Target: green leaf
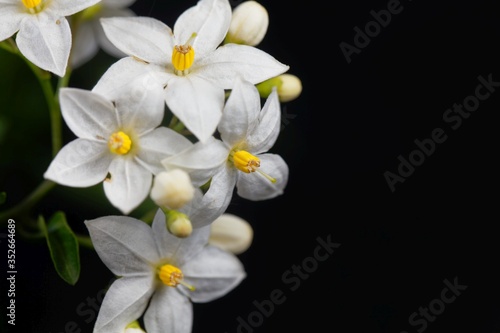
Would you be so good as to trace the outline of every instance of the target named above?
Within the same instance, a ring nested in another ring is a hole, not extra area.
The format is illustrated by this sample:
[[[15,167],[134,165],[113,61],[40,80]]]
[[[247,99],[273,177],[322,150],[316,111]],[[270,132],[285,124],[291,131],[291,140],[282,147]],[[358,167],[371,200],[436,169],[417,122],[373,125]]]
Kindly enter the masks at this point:
[[[80,266],[79,247],[77,239],[75,235],[67,223],[65,215],[63,212],[56,212],[50,219],[47,224],[42,216],[39,217],[39,223],[45,234],[51,257],[55,268],[60,277],[65,281],[71,285],[75,285],[79,278],[80,272]]]
[[[5,192],[0,192],[0,205],[5,203],[6,199],[7,196]]]

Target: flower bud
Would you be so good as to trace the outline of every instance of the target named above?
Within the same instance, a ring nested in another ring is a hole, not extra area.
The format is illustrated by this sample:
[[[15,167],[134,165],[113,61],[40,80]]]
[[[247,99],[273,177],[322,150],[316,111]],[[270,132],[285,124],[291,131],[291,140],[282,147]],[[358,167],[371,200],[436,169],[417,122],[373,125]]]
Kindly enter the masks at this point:
[[[249,248],[253,239],[253,229],[247,221],[239,217],[232,214],[225,213],[210,224],[210,235],[208,243],[227,251],[237,254],[241,254]]]
[[[192,232],[193,228],[190,220],[187,215],[176,211],[171,210],[166,212],[166,216],[167,230],[175,236],[181,238],[185,238],[189,236]]]
[[[301,94],[302,90],[302,85],[301,81],[297,76],[290,74],[285,73],[273,78],[267,80],[260,83],[256,85],[260,95],[263,98],[267,98],[272,91],[273,88],[276,87],[280,102],[282,103],[291,101],[297,98]]]
[[[263,39],[267,31],[269,23],[269,16],[267,10],[261,4],[256,1],[249,0],[241,3],[233,9],[231,23],[224,43],[234,43],[255,46],[259,44]]]
[[[195,189],[188,174],[184,171],[180,169],[174,169],[174,170],[162,172],[155,176],[150,195],[152,199],[158,206],[173,209],[177,209],[181,207],[192,199],[195,193]]]

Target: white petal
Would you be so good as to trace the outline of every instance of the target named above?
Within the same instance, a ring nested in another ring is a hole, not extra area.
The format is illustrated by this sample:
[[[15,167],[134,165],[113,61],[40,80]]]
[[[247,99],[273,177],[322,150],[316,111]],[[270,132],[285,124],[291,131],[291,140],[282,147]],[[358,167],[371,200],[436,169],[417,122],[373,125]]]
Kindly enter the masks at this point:
[[[170,28],[159,20],[149,17],[113,17],[111,18],[102,18],[101,23],[105,33],[109,40],[119,49],[125,53],[151,63],[164,64],[171,61],[172,50],[174,46],[173,41],[172,32]]]
[[[100,95],[83,89],[75,88],[62,88],[59,95],[62,114],[67,125],[77,137],[84,138],[91,140],[99,140],[106,142],[111,134],[118,129],[119,123],[112,102],[106,99]]]
[[[102,0],[77,0],[79,1],[71,0],[52,0],[49,5],[51,7],[47,8],[60,15],[65,16],[69,16],[81,11],[96,4]]]
[[[192,45],[197,55],[202,56],[216,49],[223,40],[229,28],[232,14],[231,7],[228,0],[201,0],[194,6],[190,8],[181,14],[176,21],[174,27],[174,31],[176,40],[179,44],[183,44],[187,42],[193,33],[197,33],[197,36]]]
[[[196,209],[189,214],[194,229],[206,226],[210,224],[224,213],[231,202],[236,182],[236,169],[223,167],[212,177],[209,189],[204,195],[200,203],[197,205]]]
[[[97,142],[84,139],[76,139],[63,147],[58,153],[44,174],[44,178],[51,180],[62,185],[74,187],[88,187],[96,184],[104,180],[111,162],[112,157],[105,143]]]
[[[240,171],[236,186],[238,195],[243,198],[254,201],[267,200],[283,194],[283,191],[288,181],[289,170],[287,163],[278,155],[272,154],[263,154],[258,156],[260,159],[260,166],[259,170],[276,179],[276,183],[273,183],[257,172],[249,173],[249,174],[241,172]]]
[[[71,32],[68,21],[62,16],[58,16],[48,15],[48,13],[43,12],[35,16],[34,14],[30,19],[26,19],[22,21],[21,26],[16,38],[16,42],[22,54],[35,65],[43,69],[51,72],[61,77],[65,75],[66,70],[71,47]]]
[[[146,332],[151,333],[191,333],[193,320],[193,306],[189,299],[174,288],[165,285],[153,295],[151,302],[144,316],[144,320]]]
[[[283,64],[267,53],[255,47],[244,45],[226,44],[195,63],[196,67],[197,75],[210,81],[225,89],[232,89],[234,82],[234,77],[239,74],[246,80],[251,82],[252,84],[256,84],[273,77],[280,75],[288,70],[289,66]]]
[[[109,40],[105,34],[104,30],[99,20],[96,20],[94,27],[96,35],[96,38],[101,48],[107,53],[117,58],[122,58],[128,55],[119,49]],[[127,8],[117,8],[103,7],[100,13],[101,17],[131,17],[136,15],[133,11]]]
[[[94,327],[93,333],[123,333],[128,324],[141,316],[147,306],[148,302],[154,291],[152,278],[140,277],[126,277],[115,280],[107,291],[101,307],[99,309],[98,317]]]
[[[0,31],[0,42],[14,35],[19,29],[23,18],[29,15],[25,13],[21,12],[19,4],[11,1],[0,0],[0,6],[2,9],[0,15],[0,21],[2,24]]]
[[[133,92],[136,89],[141,90],[156,89],[156,86],[164,87],[166,81],[164,82],[158,80],[158,76],[154,72],[155,66],[137,60],[131,57],[127,57],[119,60],[109,67],[99,80],[92,90],[112,100],[118,99],[123,95],[123,91]]]
[[[139,159],[147,166],[151,173],[156,174],[165,170],[161,162],[164,159],[190,147],[193,145],[186,137],[166,127],[160,127],[140,138],[140,148],[137,157]]]
[[[207,244],[210,230],[207,228],[194,229],[190,236],[186,238],[179,238],[173,235],[167,230],[166,225],[165,215],[159,208],[154,218],[152,227],[154,234],[156,246],[160,254],[163,259],[173,260],[178,266],[182,266],[187,261],[198,254],[204,247]]]
[[[186,149],[170,157],[163,159],[162,162],[163,166],[168,170],[180,168],[188,172],[194,185],[196,186],[200,186],[204,184],[212,177],[216,170],[223,166],[228,157],[229,149],[225,146],[223,142],[212,137],[211,137],[205,142],[197,142],[188,149]]]
[[[73,36],[74,40],[72,45],[72,49],[70,57],[70,62],[73,69],[77,68],[92,59],[98,52],[99,48],[94,31],[93,21],[81,22],[76,32]]]
[[[130,157],[123,158],[117,157],[112,162],[109,168],[111,179],[104,181],[104,187],[105,193],[112,204],[116,207],[124,214],[128,214],[145,200],[149,193],[152,183],[152,174],[145,168]]]
[[[259,154],[268,151],[275,143],[280,131],[281,121],[281,112],[279,99],[276,90],[274,90],[267,99],[259,115],[259,118],[255,126],[248,134],[247,140],[248,148],[254,154]]]
[[[135,0],[102,0],[102,4],[107,7],[116,8],[123,8],[128,7],[137,1]]]
[[[87,227],[95,249],[100,258],[107,267],[117,276],[148,276],[153,274],[152,267],[160,258],[159,254],[156,248],[152,228],[142,221],[126,216],[106,216],[84,222]]]
[[[242,264],[236,256],[231,253],[222,250],[214,246],[207,245],[207,247],[198,255],[182,266],[185,281],[196,288],[194,291],[189,291],[188,294],[192,301],[196,303],[207,302],[217,299],[225,295],[234,289],[246,276],[244,268]]]
[[[163,90],[159,84],[151,85],[146,89],[138,86],[127,86],[131,90],[124,90],[122,94],[114,100],[117,112],[124,129],[132,129],[139,136],[152,130],[160,125],[164,117],[165,103],[163,96]]]
[[[260,102],[261,98],[257,89],[254,85],[239,78],[235,82],[234,87],[229,96],[225,105],[222,118],[218,126],[218,129],[221,135],[222,140],[230,146],[234,146],[235,144],[246,140],[248,131],[252,129],[258,116],[261,107]]]
[[[165,90],[165,100],[172,113],[177,116],[180,120],[199,140],[204,142],[213,135],[221,118],[224,102],[224,90],[214,85],[208,81],[201,79],[192,74],[185,77],[180,77],[169,81],[168,86]]]

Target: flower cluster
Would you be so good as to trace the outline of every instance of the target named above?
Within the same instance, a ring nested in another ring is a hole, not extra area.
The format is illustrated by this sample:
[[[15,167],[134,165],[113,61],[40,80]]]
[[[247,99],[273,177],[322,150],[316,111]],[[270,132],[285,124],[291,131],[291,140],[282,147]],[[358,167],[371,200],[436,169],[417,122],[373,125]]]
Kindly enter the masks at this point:
[[[91,90],[60,85],[55,94],[62,118],[76,138],[57,150],[43,177],[53,184],[79,188],[102,184],[106,197],[123,215],[112,215],[85,221],[94,248],[100,258],[117,278],[107,292],[95,324],[94,332],[116,333],[142,331],[138,320],[142,320],[147,332],[191,332],[193,312],[192,302],[207,302],[227,294],[245,278],[246,273],[237,256],[250,246],[253,233],[249,223],[226,212],[234,194],[251,201],[272,199],[283,194],[289,177],[288,165],[281,156],[271,152],[280,132],[282,103],[297,98],[302,88],[299,79],[288,72],[289,67],[258,47],[267,30],[269,19],[266,9],[255,1],[244,1],[233,9],[228,0],[201,0],[181,14],[171,27],[156,18],[136,15],[129,7],[135,0],[0,0],[0,40],[6,49],[16,52],[38,68],[67,80],[69,73],[94,57],[99,48],[118,58],[102,75]],[[129,215],[149,198],[154,202],[156,211],[151,225]]]

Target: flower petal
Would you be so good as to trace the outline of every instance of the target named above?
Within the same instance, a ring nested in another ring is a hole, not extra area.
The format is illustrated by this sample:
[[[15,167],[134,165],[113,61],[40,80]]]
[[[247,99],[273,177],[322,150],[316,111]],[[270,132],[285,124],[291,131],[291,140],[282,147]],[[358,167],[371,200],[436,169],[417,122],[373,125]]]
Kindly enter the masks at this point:
[[[67,125],[77,137],[84,138],[91,140],[98,140],[106,142],[111,134],[118,129],[119,125],[114,106],[111,101],[96,93],[82,89],[76,88],[61,88],[59,96],[62,115]]]
[[[114,281],[106,293],[102,304],[99,309],[99,313],[93,331],[95,333],[123,333],[127,325],[134,320],[139,318],[146,308],[149,300],[154,292],[152,277],[124,277]]]
[[[104,190],[106,195],[112,204],[120,210],[124,214],[128,214],[145,200],[149,193],[152,183],[152,173],[148,170],[131,158],[122,158],[118,157],[113,160],[109,168],[109,172],[112,177],[104,182]]]
[[[190,75],[169,80],[168,86],[165,90],[165,100],[172,113],[177,116],[184,125],[202,142],[207,141],[214,133],[221,118],[224,102],[224,90],[214,85],[210,82],[199,78],[195,75]]]
[[[166,82],[158,80],[158,76],[154,73],[155,66],[137,60],[131,57],[126,57],[112,64],[102,76],[92,90],[93,91],[105,96],[111,100],[117,99],[123,95],[123,91],[132,91],[135,89],[154,89],[155,86],[159,86],[163,88]]]
[[[220,168],[228,158],[229,150],[222,141],[218,140],[211,136],[206,142],[197,142],[189,148],[182,151],[170,157],[163,159],[162,162],[163,166],[168,170],[180,168],[188,172],[194,185],[199,186],[205,184],[216,171],[216,169]]]
[[[232,89],[235,75],[241,75],[245,80],[250,81],[253,85],[273,77],[280,75],[288,70],[289,66],[283,64],[267,53],[255,47],[245,45],[227,44],[218,48],[213,52],[196,62],[196,72],[199,77],[206,79],[224,89]]]
[[[96,4],[102,0],[77,0],[79,1],[71,0],[51,0],[49,10],[62,16],[69,16],[81,11]]]
[[[126,216],[107,216],[89,220],[84,222],[89,231],[90,236],[95,249],[100,258],[107,267],[117,276],[148,276],[154,274],[151,267],[160,259],[155,243],[153,232],[151,227],[142,221]]]
[[[5,40],[14,35],[19,29],[23,18],[29,15],[20,11],[20,6],[12,1],[0,0],[0,6],[2,10],[0,14],[0,20],[2,23],[2,27],[0,30],[0,41]]]
[[[253,84],[238,77],[224,107],[223,115],[219,124],[218,129],[224,142],[230,146],[233,146],[237,143],[247,139],[247,133],[255,125],[261,106],[260,104],[261,98],[257,89]]]
[[[166,158],[190,147],[193,145],[186,137],[166,127],[160,127],[145,135],[140,138],[140,148],[136,158],[141,160],[151,173],[156,174],[166,170],[161,163],[162,160]]]
[[[173,235],[167,230],[165,215],[161,209],[158,209],[153,221],[152,228],[154,235],[157,248],[160,254],[162,259],[169,259],[174,261],[176,265],[181,266],[187,261],[200,252],[208,242],[210,228],[204,228],[194,229],[190,236],[186,238],[180,238]]]
[[[111,163],[112,157],[104,143],[82,139],[76,139],[63,147],[55,157],[44,174],[44,178],[55,182],[62,185],[74,187],[88,187],[97,184],[105,179],[108,169]]]
[[[233,194],[237,177],[235,169],[223,167],[212,177],[210,187],[196,207],[189,215],[193,228],[198,228],[206,226],[210,224],[225,212],[231,201]]]
[[[96,20],[94,25],[95,34],[99,45],[105,52],[117,58],[122,58],[128,55],[124,52],[117,48],[107,37],[100,22],[100,20]],[[101,17],[131,17],[136,16],[135,12],[127,8],[103,7],[101,13]],[[105,5],[108,6],[108,4]]]
[[[281,111],[279,98],[275,88],[272,93],[268,97],[261,111],[260,111],[258,120],[256,124],[248,134],[247,140],[248,148],[253,154],[259,154],[267,151],[272,148],[276,141],[280,131],[281,121]]]
[[[102,4],[107,7],[114,8],[124,8],[128,7],[133,4],[137,0],[102,0]]]
[[[93,21],[82,21],[73,36],[74,40],[72,44],[72,49],[70,57],[70,62],[73,69],[77,68],[90,60],[97,54],[99,50],[99,46],[95,37],[94,30]]]
[[[243,198],[254,201],[267,200],[283,194],[283,191],[288,181],[289,170],[287,164],[279,155],[273,154],[263,154],[258,156],[260,159],[260,170],[266,174],[276,179],[276,183],[274,183],[257,172],[247,174],[245,173],[239,173],[239,175],[236,186],[238,195]]]
[[[20,29],[15,40],[22,54],[35,65],[43,69],[51,72],[61,77],[65,75],[66,70],[71,47],[71,31],[68,21],[62,16],[58,16],[50,15],[44,11],[35,16],[33,15],[28,19],[24,19],[21,23]]]
[[[153,296],[144,317],[145,328],[148,333],[190,333],[192,329],[193,317],[193,306],[189,299],[178,291],[176,288],[166,286],[162,286]]]
[[[201,56],[216,49],[222,42],[230,26],[232,10],[228,0],[201,0],[194,6],[188,9],[181,14],[176,21],[174,27],[174,31],[176,40],[179,44],[183,44],[187,42],[193,33],[197,33],[197,36],[192,45],[197,55]]]
[[[202,303],[212,301],[225,295],[231,291],[246,277],[246,273],[242,264],[238,258],[233,254],[208,244],[205,249],[184,265],[182,267],[185,281],[197,289],[187,292],[192,301],[196,303]]]
[[[174,45],[171,29],[166,25],[157,19],[149,17],[109,17],[107,18],[101,18],[101,23],[105,33],[109,40],[119,49],[128,55],[133,56],[150,63],[165,64],[170,61],[171,56]]]

